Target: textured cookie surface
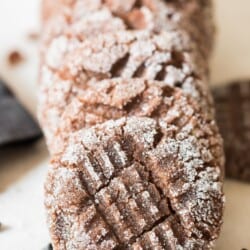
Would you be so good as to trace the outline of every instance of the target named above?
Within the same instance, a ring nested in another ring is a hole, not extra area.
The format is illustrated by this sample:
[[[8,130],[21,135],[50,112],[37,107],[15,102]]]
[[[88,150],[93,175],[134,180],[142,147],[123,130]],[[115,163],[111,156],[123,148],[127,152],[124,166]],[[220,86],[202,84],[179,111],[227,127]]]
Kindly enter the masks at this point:
[[[224,140],[224,145],[226,157],[226,174],[227,176],[246,181],[250,181],[250,158],[249,154],[250,144],[250,81],[237,81],[228,85],[214,88],[213,93],[215,101],[216,113],[217,121],[222,135]]]
[[[211,13],[211,2],[202,0],[173,1],[153,0],[57,0],[53,1],[43,0],[43,39],[41,51],[41,61],[39,118],[44,129],[52,160],[45,186],[45,203],[48,214],[48,222],[54,250],[133,249],[138,250],[171,249],[212,249],[220,230],[224,200],[222,189],[223,167],[224,162],[221,139],[214,119],[211,95],[208,89],[208,60],[212,45],[214,31]]]
[[[214,30],[213,26],[210,1],[194,0],[185,1],[139,0],[122,1],[118,0],[57,0],[53,1],[43,0],[44,26],[43,35],[40,100],[39,111],[40,121],[44,128],[50,150],[55,152],[57,147],[53,145],[56,140],[55,135],[61,134],[58,129],[65,107],[71,102],[73,93],[78,95],[77,87],[84,87],[85,83],[97,79],[108,79],[113,77],[154,79],[163,81],[170,85],[179,86],[199,100],[203,107],[213,113],[210,94],[207,88],[208,58],[210,53]]]
[[[109,121],[91,128],[78,131],[72,134],[63,153],[54,157],[46,185],[46,204],[49,214],[49,221],[51,233],[56,249],[178,249],[210,249],[218,233],[221,222],[224,196],[221,191],[221,167],[223,163],[220,138],[214,122],[206,119],[192,103],[184,96],[179,93],[179,98],[172,98],[173,102],[165,109],[165,113],[158,119],[133,117]],[[184,112],[186,121],[182,120]]]
[[[169,32],[164,32],[156,35],[146,31],[134,32],[123,32],[98,36],[93,39],[87,39],[84,43],[60,36],[49,46],[42,72],[40,92],[42,97],[40,103],[40,120],[45,129],[51,151],[56,152],[59,148],[55,138],[65,129],[65,123],[69,120],[64,117],[70,114],[70,120],[77,120],[85,114],[85,123],[78,123],[79,126],[88,126],[99,123],[112,117],[114,113],[120,117],[125,114],[122,104],[110,103],[107,99],[112,94],[117,99],[126,97],[126,103],[130,102],[141,94],[145,88],[137,85],[139,79],[156,80],[170,86],[177,86],[197,100],[206,113],[213,114],[212,102],[206,82],[206,74],[202,69],[206,68],[206,63],[197,53],[194,45],[185,33]],[[124,80],[123,87],[119,84],[124,78],[129,80]],[[120,93],[114,93],[117,89]],[[84,108],[88,109],[88,115]],[[93,112],[99,113],[97,116]],[[124,97],[120,97],[122,93]]]

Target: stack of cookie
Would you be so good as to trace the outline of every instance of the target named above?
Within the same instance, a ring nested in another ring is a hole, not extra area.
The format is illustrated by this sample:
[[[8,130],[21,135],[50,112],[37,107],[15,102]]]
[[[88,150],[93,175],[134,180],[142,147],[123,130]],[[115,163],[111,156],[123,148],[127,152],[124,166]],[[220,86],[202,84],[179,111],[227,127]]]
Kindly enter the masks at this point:
[[[220,230],[224,200],[222,189],[223,169],[224,162],[222,142],[215,122],[213,103],[207,82],[209,73],[208,64],[213,42],[214,29],[210,1],[198,0],[126,0],[43,0],[43,41],[41,51],[40,95],[39,118],[45,133],[51,157],[51,164],[45,186],[45,203],[48,215],[48,223],[54,249],[201,249],[212,249]]]

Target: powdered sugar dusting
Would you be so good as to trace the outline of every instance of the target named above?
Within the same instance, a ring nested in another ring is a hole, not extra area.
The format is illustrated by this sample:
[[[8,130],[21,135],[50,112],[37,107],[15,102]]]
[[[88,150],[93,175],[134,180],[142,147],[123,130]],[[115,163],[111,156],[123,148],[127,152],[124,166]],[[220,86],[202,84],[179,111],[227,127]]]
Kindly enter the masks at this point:
[[[49,217],[50,230],[55,248],[66,249],[110,249],[127,247],[131,249],[182,249],[210,249],[219,232],[224,199],[221,181],[223,159],[221,139],[214,121],[211,97],[207,86],[208,70],[207,62],[212,44],[213,25],[210,19],[210,3],[196,0],[167,2],[160,0],[125,1],[113,0],[74,0],[54,1],[52,4],[45,0],[45,23],[42,52],[41,91],[39,118],[45,130],[52,157],[51,165],[46,184],[46,205]]]

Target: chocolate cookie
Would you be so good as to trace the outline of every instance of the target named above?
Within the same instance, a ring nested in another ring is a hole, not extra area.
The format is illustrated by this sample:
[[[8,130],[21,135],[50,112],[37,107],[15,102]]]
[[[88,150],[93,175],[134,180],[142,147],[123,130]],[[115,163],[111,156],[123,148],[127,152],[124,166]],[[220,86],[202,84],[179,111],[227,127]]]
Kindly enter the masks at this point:
[[[213,89],[213,93],[215,101],[216,115],[219,127],[224,140],[224,145],[226,157],[226,176],[246,181],[250,181],[250,157],[248,152],[250,148],[250,81],[237,81],[235,82],[221,87],[217,87]]]
[[[45,202],[49,216],[50,231],[55,249],[174,249],[178,248],[189,249],[210,249],[218,235],[222,219],[222,212],[224,199],[221,189],[221,168],[223,164],[223,159],[221,149],[221,140],[214,122],[207,119],[180,91],[176,90],[179,95],[179,100],[173,97],[173,102],[167,109],[167,113],[157,119],[133,117],[109,121],[91,128],[77,131],[71,135],[63,153],[53,158],[46,184],[46,197]],[[183,121],[183,115],[186,111],[188,120]]]
[[[41,60],[39,118],[44,129],[52,160],[45,186],[45,203],[48,214],[48,222],[54,250],[108,249],[211,249],[220,231],[224,201],[222,186],[224,157],[222,144],[214,118],[214,112],[208,85],[208,61],[211,50],[214,32],[211,11],[211,2],[200,0],[177,1],[149,0],[90,0],[61,0],[53,1],[43,0],[43,41],[41,51]]]
[[[25,108],[20,104],[14,95],[11,91],[5,84],[1,79],[0,82],[0,140],[0,147],[6,146],[6,145],[22,143],[27,142],[34,141],[41,137],[42,135],[41,131],[39,127],[35,121]]]
[[[40,120],[45,129],[50,149],[53,153],[60,149],[58,141],[62,130],[65,131],[65,125],[68,132],[72,127],[89,126],[102,122],[110,118],[125,115],[121,105],[108,103],[109,95],[116,95],[115,89],[120,87],[122,79],[139,79],[157,80],[169,86],[177,86],[197,100],[204,111],[213,115],[213,110],[211,98],[206,81],[206,72],[202,70],[206,64],[202,57],[197,54],[194,44],[188,38],[185,32],[174,32],[154,34],[146,31],[134,32],[126,31],[113,34],[101,35],[94,38],[90,38],[83,42],[77,42],[64,36],[57,37],[48,48],[44,65],[42,70],[40,91],[41,95],[39,108]],[[127,96],[127,104],[139,96],[142,91],[133,88],[133,81],[129,81],[128,88],[123,84],[122,94]],[[73,121],[84,119],[81,123],[74,122],[73,126],[69,124],[69,119]],[[102,99],[96,98],[99,91]],[[86,117],[86,108],[90,114]],[[135,85],[140,80],[134,80]],[[114,112],[121,114],[113,116]],[[97,116],[92,113],[99,112]],[[65,119],[68,114],[70,118]],[[117,100],[121,97],[117,95]]]

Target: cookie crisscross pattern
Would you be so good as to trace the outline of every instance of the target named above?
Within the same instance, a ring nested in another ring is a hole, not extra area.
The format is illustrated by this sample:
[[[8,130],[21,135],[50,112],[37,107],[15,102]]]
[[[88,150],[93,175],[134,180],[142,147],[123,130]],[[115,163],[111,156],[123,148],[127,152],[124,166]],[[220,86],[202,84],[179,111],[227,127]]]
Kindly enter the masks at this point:
[[[222,214],[224,199],[222,188],[223,166],[224,162],[221,138],[214,120],[213,102],[207,85],[208,77],[208,61],[213,39],[213,26],[210,1],[196,0],[165,0],[59,0],[55,1],[43,0],[43,39],[41,51],[41,60],[39,118],[44,130],[52,159],[45,186],[45,204],[47,209],[50,232],[54,248],[62,250],[127,249],[211,249],[218,235],[222,221]]]

